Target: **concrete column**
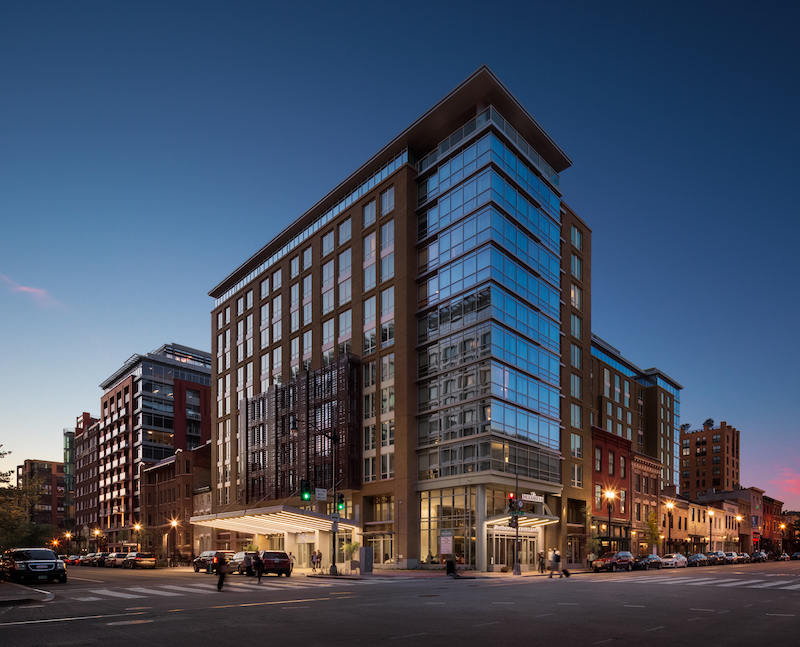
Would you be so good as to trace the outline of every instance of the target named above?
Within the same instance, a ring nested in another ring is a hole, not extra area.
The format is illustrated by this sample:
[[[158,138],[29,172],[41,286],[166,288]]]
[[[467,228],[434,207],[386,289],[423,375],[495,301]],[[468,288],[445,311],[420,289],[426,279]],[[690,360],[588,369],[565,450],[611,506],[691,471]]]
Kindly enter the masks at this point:
[[[475,506],[476,540],[476,570],[480,572],[485,572],[488,570],[487,559],[487,536],[486,513],[486,488],[485,484],[480,484],[476,486]]]

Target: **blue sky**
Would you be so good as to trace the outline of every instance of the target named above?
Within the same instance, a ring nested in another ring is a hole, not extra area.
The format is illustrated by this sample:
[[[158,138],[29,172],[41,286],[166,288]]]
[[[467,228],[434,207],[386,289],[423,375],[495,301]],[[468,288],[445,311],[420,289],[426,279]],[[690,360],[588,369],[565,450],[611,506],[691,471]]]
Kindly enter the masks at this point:
[[[709,416],[742,430],[742,480],[800,510],[797,349],[789,340],[798,317],[796,249],[800,228],[794,191],[800,168],[798,4],[786,2],[756,8],[752,3],[507,2],[499,6],[468,2],[382,3],[156,2],[6,2],[0,6],[0,334],[0,443],[14,454],[0,463],[7,470],[29,458],[61,460],[61,433],[83,410],[98,413],[101,383],[129,357],[171,342],[210,349],[210,289],[482,64],[486,63],[574,161],[561,176],[565,199],[593,229],[593,330],[642,368],[657,366],[682,384],[682,421],[697,427]]]

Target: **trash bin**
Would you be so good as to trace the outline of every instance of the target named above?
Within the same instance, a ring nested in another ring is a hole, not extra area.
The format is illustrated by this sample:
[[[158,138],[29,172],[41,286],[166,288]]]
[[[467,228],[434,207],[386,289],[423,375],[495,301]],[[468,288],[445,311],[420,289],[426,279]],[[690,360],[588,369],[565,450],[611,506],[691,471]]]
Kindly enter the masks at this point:
[[[456,571],[456,564],[455,560],[446,560],[446,575],[454,575]]]

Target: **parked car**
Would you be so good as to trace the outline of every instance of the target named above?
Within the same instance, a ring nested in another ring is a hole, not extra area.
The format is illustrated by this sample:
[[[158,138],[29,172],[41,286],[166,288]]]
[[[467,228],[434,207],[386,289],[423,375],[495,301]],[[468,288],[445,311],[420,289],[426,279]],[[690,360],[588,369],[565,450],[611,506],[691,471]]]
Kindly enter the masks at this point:
[[[619,551],[617,552],[609,552],[604,554],[593,562],[593,569],[596,573],[602,570],[607,570],[614,572],[621,570],[632,571],[634,559],[632,554],[628,551]]]
[[[724,553],[724,557],[726,564],[736,564],[740,562],[739,556],[737,552],[728,551]]]
[[[745,553],[738,553],[739,557],[739,563],[751,563],[751,558],[749,554]]]
[[[781,553],[776,555],[775,560],[778,561],[789,561],[789,557],[787,553]]]
[[[791,560],[800,560],[800,552],[794,552],[790,557]]]
[[[119,553],[111,553],[106,557],[105,562],[105,567],[123,567],[124,561],[127,557],[128,553],[117,552]]]
[[[96,567],[100,567],[104,566],[106,557],[108,556],[108,552],[99,552],[93,554],[91,561],[91,566]]]
[[[136,568],[151,568],[155,569],[156,565],[156,560],[153,553],[133,552],[127,554],[122,567],[131,569]]]
[[[61,584],[67,582],[66,566],[63,560],[59,559],[52,550],[44,548],[19,548],[6,551],[0,558],[0,575],[3,579],[7,579],[14,583],[58,580]]]
[[[663,557],[662,560],[664,567],[680,568],[687,567],[688,561],[686,557],[679,553],[671,553],[673,554],[668,554]]]
[[[282,574],[290,578],[292,568],[290,559],[285,551],[262,551],[261,556],[264,574],[273,573],[279,576]]]
[[[724,555],[721,559],[717,551],[713,551],[705,553],[707,560],[707,565],[715,565],[724,564]]]
[[[767,562],[767,557],[765,552],[759,551],[752,553],[751,560],[753,563],[759,562]]]
[[[658,555],[650,554],[637,556],[632,567],[635,569],[647,570],[654,569],[660,569],[664,566],[661,559]]]
[[[65,564],[72,565],[79,565],[81,560],[81,556],[77,555],[71,555],[65,560]]]
[[[698,553],[687,556],[687,566],[693,566],[697,567],[704,566],[708,565],[708,559],[705,554]]]
[[[81,556],[80,565],[83,566],[89,566],[91,565],[91,561],[95,553],[88,553]]]
[[[229,573],[235,573],[244,574],[249,568],[252,575],[252,558],[258,553],[255,551],[241,551],[236,553],[229,559],[228,559]]]

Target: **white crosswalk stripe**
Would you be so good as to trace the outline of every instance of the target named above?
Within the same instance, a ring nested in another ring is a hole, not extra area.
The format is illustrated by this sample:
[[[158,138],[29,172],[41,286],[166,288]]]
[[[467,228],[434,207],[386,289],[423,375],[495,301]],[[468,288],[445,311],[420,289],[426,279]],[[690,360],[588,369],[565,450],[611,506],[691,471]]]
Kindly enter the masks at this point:
[[[721,587],[732,587],[749,585],[758,583],[764,580],[737,580],[737,581],[729,583],[718,585]]]
[[[119,598],[130,599],[141,598],[145,596],[139,595],[126,593],[119,591],[103,589],[98,589],[88,591],[97,595],[101,595]]]
[[[164,591],[153,588],[135,587],[129,587],[125,590],[132,591],[137,593],[141,593],[146,596],[148,595],[165,596],[165,597],[178,596],[182,595],[182,593],[172,592],[168,591]]]
[[[623,576],[604,579],[595,579],[595,583],[608,582],[621,582],[625,581],[636,584],[650,584],[655,583],[660,586],[665,584],[679,586],[713,586],[723,588],[734,588],[739,587],[753,589],[789,590],[800,590],[800,584],[793,584],[798,580],[781,580],[766,582],[762,579],[717,578],[711,577],[697,578],[675,577],[646,577],[630,578]]]

